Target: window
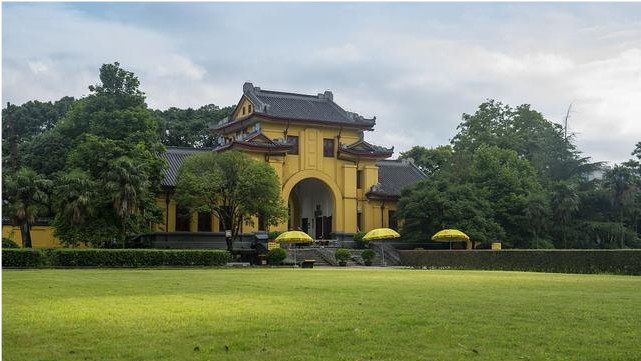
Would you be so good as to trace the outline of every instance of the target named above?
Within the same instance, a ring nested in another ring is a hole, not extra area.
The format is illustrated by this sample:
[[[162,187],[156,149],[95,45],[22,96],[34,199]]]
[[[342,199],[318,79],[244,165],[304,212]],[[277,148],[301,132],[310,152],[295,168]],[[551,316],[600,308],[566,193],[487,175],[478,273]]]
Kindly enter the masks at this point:
[[[175,223],[175,231],[190,231],[191,216],[189,208],[185,207],[177,206],[176,208]]]
[[[252,109],[252,105],[250,103],[248,106],[248,113],[251,113]]]
[[[212,232],[211,212],[198,212],[198,232]]]
[[[398,225],[397,220],[395,215],[395,211],[391,210],[388,211],[389,223],[389,228],[393,229],[394,230],[398,230]]]
[[[242,110],[242,115],[245,115],[246,113],[246,109],[243,105]]]
[[[356,175],[357,176],[356,181],[356,185],[357,189],[362,189],[362,170],[357,170]]]
[[[299,153],[298,136],[289,136],[288,134],[287,139],[287,143],[293,144],[292,148],[291,149],[288,154],[294,155],[298,155]]]
[[[324,157],[334,157],[334,139],[329,139],[325,138],[324,141],[323,145],[323,149]]]

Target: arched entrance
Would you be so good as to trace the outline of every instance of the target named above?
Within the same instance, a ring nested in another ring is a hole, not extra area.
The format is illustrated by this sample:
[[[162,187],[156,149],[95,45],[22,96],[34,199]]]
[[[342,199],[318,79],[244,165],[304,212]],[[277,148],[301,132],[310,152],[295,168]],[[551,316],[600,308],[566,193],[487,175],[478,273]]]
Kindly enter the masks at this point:
[[[289,204],[289,229],[299,229],[305,232],[315,239],[330,239],[333,231],[333,220],[335,207],[332,192],[324,182],[314,178],[306,178],[297,183],[292,189],[289,195],[288,206]]]

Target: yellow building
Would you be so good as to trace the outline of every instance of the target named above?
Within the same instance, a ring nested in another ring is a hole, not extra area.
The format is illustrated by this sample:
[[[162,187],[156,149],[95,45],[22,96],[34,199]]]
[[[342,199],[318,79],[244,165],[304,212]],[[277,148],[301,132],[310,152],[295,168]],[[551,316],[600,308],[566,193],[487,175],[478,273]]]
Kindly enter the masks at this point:
[[[162,184],[163,193],[158,195],[157,204],[164,209],[164,223],[156,225],[156,232],[138,239],[157,247],[210,247],[218,242],[220,247],[224,247],[224,231],[214,215],[207,213],[192,213],[176,204],[173,197],[178,169],[186,157],[197,152],[236,150],[247,152],[256,160],[269,163],[275,170],[281,181],[283,198],[289,206],[289,222],[268,230],[301,229],[316,239],[332,239],[345,246],[350,246],[355,233],[381,227],[397,228],[394,213],[402,189],[424,178],[424,174],[409,161],[386,160],[393,155],[393,149],[369,144],[363,134],[374,129],[375,118],[369,119],[345,110],[334,102],[333,95],[329,90],[315,96],[263,90],[245,82],[242,95],[235,110],[230,117],[210,126],[211,133],[217,137],[219,146],[213,149],[203,149],[168,147],[163,156],[167,161]],[[34,247],[48,247],[59,245],[50,226],[42,224],[32,228]],[[242,238],[247,240],[257,231],[267,230],[257,218],[253,227],[244,225]],[[3,237],[10,237],[20,245],[21,241],[19,230],[3,222]]]
[[[164,194],[157,201],[165,210],[165,223],[157,226],[159,232],[190,232],[195,237],[195,232],[222,232],[219,222],[210,214],[190,214],[174,202],[173,195],[177,172],[183,160],[194,152],[236,150],[246,152],[259,161],[268,162],[275,170],[281,181],[283,198],[289,206],[289,222],[269,230],[301,229],[316,239],[332,239],[349,246],[355,232],[381,227],[397,228],[394,214],[401,189],[426,177],[419,169],[408,161],[384,160],[392,156],[394,149],[369,144],[364,137],[364,132],[374,130],[375,118],[369,119],[345,110],[334,102],[333,95],[329,90],[316,96],[263,90],[245,82],[242,95],[231,117],[210,126],[211,133],[217,137],[219,146],[212,150],[169,147],[164,155],[168,165],[163,183]],[[255,227],[244,226],[243,231],[246,235],[265,228],[255,219]],[[199,236],[191,239],[197,246]]]

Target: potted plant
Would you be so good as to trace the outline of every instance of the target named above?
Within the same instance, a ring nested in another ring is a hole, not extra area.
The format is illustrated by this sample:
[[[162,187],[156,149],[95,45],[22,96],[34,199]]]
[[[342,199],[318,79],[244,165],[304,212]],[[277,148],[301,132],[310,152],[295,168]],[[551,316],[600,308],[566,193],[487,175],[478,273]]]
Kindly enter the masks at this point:
[[[372,261],[376,254],[374,250],[370,249],[365,249],[361,254],[361,256],[366,266],[370,266],[372,265]]]
[[[347,262],[351,257],[352,256],[349,250],[342,248],[338,248],[335,254],[335,257],[339,265],[343,267],[347,265]]]

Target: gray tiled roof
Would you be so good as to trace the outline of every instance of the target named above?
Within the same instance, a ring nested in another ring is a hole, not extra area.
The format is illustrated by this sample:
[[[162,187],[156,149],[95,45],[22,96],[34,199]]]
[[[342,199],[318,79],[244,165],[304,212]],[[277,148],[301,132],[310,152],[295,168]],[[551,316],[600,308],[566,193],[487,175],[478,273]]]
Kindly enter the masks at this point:
[[[166,161],[166,166],[163,172],[163,179],[160,186],[169,187],[175,187],[177,179],[178,171],[184,160],[186,158],[190,155],[201,152],[211,151],[211,149],[200,149],[184,147],[166,147],[166,151],[163,153],[163,157]]]
[[[377,162],[379,177],[379,185],[374,189],[370,190],[370,192],[380,195],[396,197],[400,195],[402,190],[406,187],[412,185],[426,177],[413,163],[403,160],[382,160]],[[163,156],[167,163],[164,172],[164,178],[161,184],[165,187],[175,187],[179,168],[186,157],[195,153],[209,151],[213,151],[210,149],[201,149],[177,147],[167,147]]]
[[[243,86],[243,93],[253,103],[254,109],[254,114],[271,116],[279,118],[350,124],[366,126],[375,126],[375,117],[371,119],[365,118],[358,114],[351,112],[345,110],[333,101],[333,94],[329,91],[316,95],[310,95],[282,92],[263,90],[258,87],[254,87],[252,83],[245,83]],[[221,121],[218,125],[226,123],[230,120],[226,118]]]
[[[426,178],[426,175],[415,166],[412,162],[405,160],[381,160],[376,163],[378,167],[378,174],[379,184],[369,191],[379,196],[380,195],[396,197],[400,196],[403,189],[416,183]]]

